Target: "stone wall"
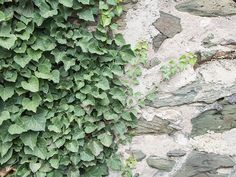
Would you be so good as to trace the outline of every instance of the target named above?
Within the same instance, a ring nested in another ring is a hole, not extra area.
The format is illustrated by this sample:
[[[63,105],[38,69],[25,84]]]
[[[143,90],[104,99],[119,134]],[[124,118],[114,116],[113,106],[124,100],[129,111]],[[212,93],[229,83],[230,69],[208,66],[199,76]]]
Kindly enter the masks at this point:
[[[236,177],[236,55],[236,2],[232,0],[138,0],[124,1],[126,13],[120,21],[121,27],[120,29],[127,41],[134,46],[141,39],[149,42],[148,58],[150,65],[148,69],[143,67],[143,73],[139,80],[140,84],[133,89],[139,91],[144,95],[153,90],[155,90],[151,100],[145,100],[145,106],[139,109],[140,118],[137,133],[130,144],[120,147],[119,153],[125,158],[132,155],[139,161],[132,172],[138,177]],[[161,64],[171,59],[175,59],[188,52],[194,52],[198,54],[198,65],[194,68],[190,67],[186,70],[178,74],[168,81],[163,81],[160,70]],[[112,172],[110,177],[120,177],[120,173]]]

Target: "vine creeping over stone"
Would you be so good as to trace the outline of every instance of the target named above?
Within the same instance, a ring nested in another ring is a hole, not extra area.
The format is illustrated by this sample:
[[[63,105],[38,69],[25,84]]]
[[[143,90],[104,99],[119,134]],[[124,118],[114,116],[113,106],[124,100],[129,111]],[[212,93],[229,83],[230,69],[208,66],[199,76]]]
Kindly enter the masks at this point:
[[[64,176],[73,177],[100,177],[108,175],[108,166],[114,166],[112,159],[117,148],[117,144],[125,139],[128,130],[136,126],[136,117],[133,110],[127,109],[126,102],[130,90],[118,79],[124,75],[124,67],[135,55],[130,46],[126,44],[121,34],[112,35],[112,31],[118,27],[113,19],[121,15],[122,11],[119,0],[0,0],[0,130],[0,169],[9,166],[13,166],[17,169],[13,176],[18,177],[34,176],[39,177],[60,177]]]

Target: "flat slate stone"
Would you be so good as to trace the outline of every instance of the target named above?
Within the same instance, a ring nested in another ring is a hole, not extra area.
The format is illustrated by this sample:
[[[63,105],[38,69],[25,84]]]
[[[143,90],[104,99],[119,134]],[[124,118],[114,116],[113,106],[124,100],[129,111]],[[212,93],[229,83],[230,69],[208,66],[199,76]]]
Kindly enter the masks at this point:
[[[169,151],[167,154],[168,157],[180,157],[186,155],[186,152],[184,150],[178,149],[174,149],[176,150]]]
[[[191,136],[196,136],[206,134],[209,130],[212,131],[219,133],[229,130],[233,128],[236,128],[236,104],[234,104],[235,95],[232,95],[232,96],[224,98],[224,100],[218,102],[219,106],[220,104],[221,109],[213,108],[213,110],[208,110],[202,113],[197,117],[192,119],[191,121],[192,123],[192,127]]]
[[[166,36],[170,38],[174,37],[174,36],[182,31],[182,28],[180,22],[181,21],[180,18],[177,17],[167,13],[160,11],[160,18],[157,19],[153,24],[157,30]]]
[[[155,168],[159,170],[166,171],[166,172],[170,172],[174,166],[176,162],[174,160],[170,160],[162,158],[155,156],[151,156],[147,158],[147,163],[150,167]]]
[[[139,119],[138,122],[138,126],[135,131],[136,136],[137,135],[152,134],[171,134],[177,131],[177,129],[171,126],[171,122],[167,120],[162,119],[158,117],[154,117],[152,121],[148,121],[144,119]]]
[[[196,151],[194,151],[190,153],[186,161],[176,174],[172,177],[223,177],[224,175],[223,176],[217,173],[217,169],[222,168],[234,168],[232,167],[236,164],[235,163],[230,157],[222,155],[220,155],[212,153],[208,153]]]
[[[132,153],[132,155],[136,160],[137,161],[139,162],[143,160],[146,156],[146,154],[145,154],[140,150],[132,150],[131,155]]]
[[[176,9],[183,12],[187,12],[194,15],[206,17],[228,16],[235,15],[236,15],[236,4],[234,0],[188,0],[188,1],[181,3],[176,6]]]
[[[145,105],[157,108],[163,107],[174,106],[178,106],[186,104],[197,103],[197,102],[210,104],[214,103],[224,95],[224,93],[228,95],[231,93],[233,94],[236,93],[236,85],[233,85],[229,87],[225,87],[225,85],[218,83],[206,83],[201,77],[189,84],[185,85],[177,90],[172,92],[165,92],[164,90],[160,90],[156,91],[153,95],[153,99],[152,100],[148,99],[145,100]],[[199,97],[199,93],[201,93],[200,95]],[[215,88],[213,89],[210,88]]]

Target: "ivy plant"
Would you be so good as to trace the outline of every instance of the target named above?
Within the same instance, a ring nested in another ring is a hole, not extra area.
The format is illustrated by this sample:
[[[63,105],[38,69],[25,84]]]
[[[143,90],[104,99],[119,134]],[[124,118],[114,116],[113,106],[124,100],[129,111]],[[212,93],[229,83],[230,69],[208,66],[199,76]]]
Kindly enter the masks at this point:
[[[142,75],[142,66],[145,66],[147,62],[147,58],[148,44],[146,41],[138,41],[134,49],[134,52],[136,57],[134,57],[129,61],[129,65],[127,71],[127,75],[129,78],[129,80],[127,81],[130,85],[130,83],[137,85],[139,84],[139,80],[138,82],[137,78]]]
[[[197,56],[194,54],[190,52],[190,53],[183,55],[177,60],[172,60],[168,61],[168,63],[162,66],[161,67],[161,72],[164,80],[168,80],[179,72],[180,72],[186,69],[189,65],[194,66],[196,64],[197,60]]]
[[[127,108],[127,99],[130,89],[119,80],[124,74],[124,66],[135,57],[134,51],[125,42],[121,34],[113,34],[112,31],[118,27],[114,20],[121,15],[122,9],[119,0],[0,0],[0,130],[0,169],[12,165],[17,171],[11,175],[15,177],[80,177],[100,177],[108,175],[108,167],[119,143],[125,140],[127,132],[136,126],[136,117],[132,108]]]

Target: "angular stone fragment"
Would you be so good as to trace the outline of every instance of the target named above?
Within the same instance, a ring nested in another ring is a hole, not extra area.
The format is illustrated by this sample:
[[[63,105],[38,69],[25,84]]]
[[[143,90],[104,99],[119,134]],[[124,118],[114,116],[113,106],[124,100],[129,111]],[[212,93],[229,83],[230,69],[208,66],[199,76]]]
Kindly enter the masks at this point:
[[[157,19],[153,24],[156,28],[159,31],[166,36],[170,38],[174,37],[174,36],[182,31],[182,28],[180,22],[181,21],[180,18],[177,17],[167,13],[160,11],[160,18]]]
[[[130,153],[132,153],[132,156],[137,160],[135,161],[139,161],[138,162],[143,160],[146,156],[146,154],[145,154],[140,150],[134,150]]]
[[[161,33],[158,34],[158,35],[153,38],[153,47],[155,51],[159,51],[158,50],[164,41],[165,40],[168,38],[167,36]]]
[[[231,104],[236,104],[236,94],[234,94],[229,97],[225,99]]]

